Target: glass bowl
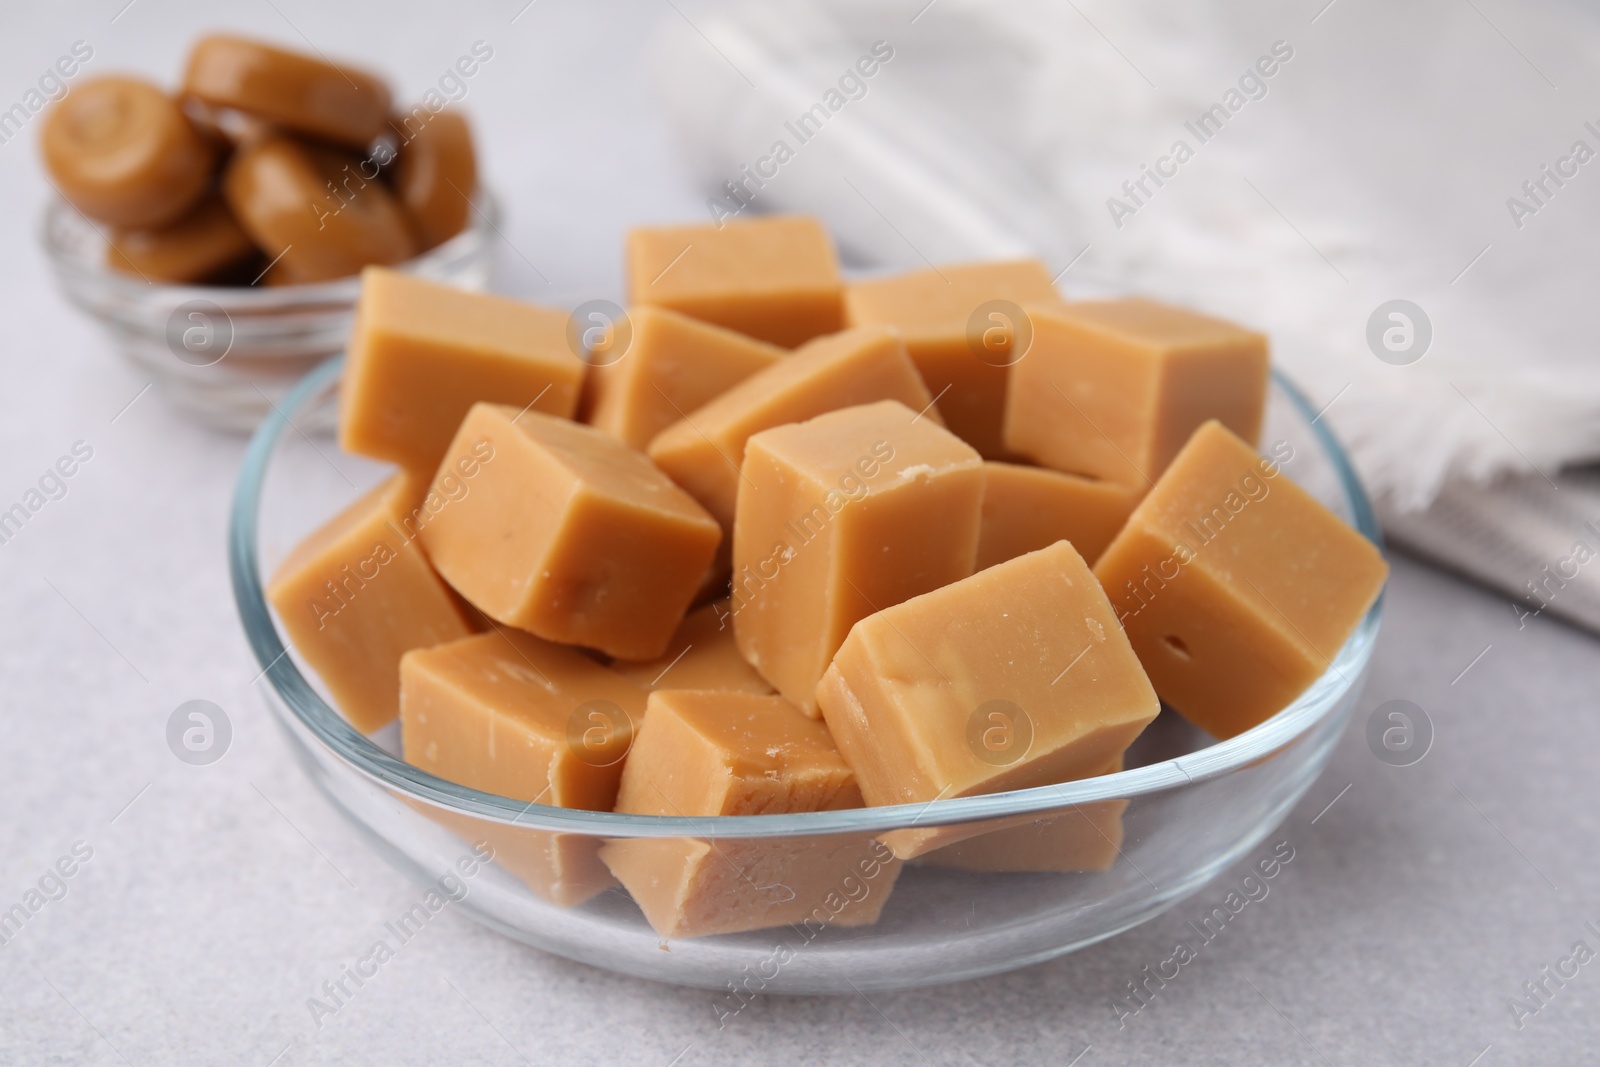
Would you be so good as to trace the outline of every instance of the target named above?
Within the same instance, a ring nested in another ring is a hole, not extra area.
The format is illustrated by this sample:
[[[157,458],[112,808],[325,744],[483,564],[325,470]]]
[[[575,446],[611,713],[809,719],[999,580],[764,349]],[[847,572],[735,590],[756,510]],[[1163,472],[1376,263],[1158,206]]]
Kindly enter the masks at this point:
[[[1272,720],[1219,743],[1167,710],[1140,737],[1121,772],[1057,786],[914,805],[754,817],[656,817],[569,810],[506,799],[439,779],[400,760],[395,726],[367,738],[346,723],[286,646],[263,595],[263,578],[298,540],[385,472],[380,465],[325,450],[285,428],[337,388],[341,365],[336,359],[313,372],[260,427],[248,451],[233,504],[229,548],[232,583],[245,631],[268,684],[261,689],[308,776],[393,863],[465,914],[513,938],[570,959],[649,979],[719,990],[718,1015],[736,1014],[755,993],[834,993],[950,982],[1012,969],[1073,951],[1146,921],[1184,899],[1257,846],[1281,822],[1322,770],[1353,709],[1374,648],[1382,601],[1374,605],[1323,676]],[[600,850],[685,850],[715,857],[736,889],[774,904],[793,902],[799,885],[806,917],[752,932],[663,941],[598,860]],[[1294,446],[1284,470],[1374,542],[1380,537],[1366,496],[1341,449],[1299,394],[1281,377],[1275,379],[1263,441]],[[964,870],[939,861],[939,852],[897,866],[879,843],[910,831],[938,831],[1011,847],[971,849]],[[1020,852],[1025,865],[1106,867],[1088,871],[1008,871]]]
[[[39,236],[65,296],[107,328],[118,351],[173,405],[201,423],[240,433],[252,431],[307,373],[345,348],[359,289],[358,275],[318,283],[275,287],[154,284],[105,266],[108,240],[101,228],[58,197],[46,209]],[[466,229],[448,241],[400,265],[400,269],[465,288],[482,290],[489,280],[493,237],[499,229],[499,202],[488,192],[478,193]],[[333,408],[327,404],[296,419],[304,429],[332,427]]]

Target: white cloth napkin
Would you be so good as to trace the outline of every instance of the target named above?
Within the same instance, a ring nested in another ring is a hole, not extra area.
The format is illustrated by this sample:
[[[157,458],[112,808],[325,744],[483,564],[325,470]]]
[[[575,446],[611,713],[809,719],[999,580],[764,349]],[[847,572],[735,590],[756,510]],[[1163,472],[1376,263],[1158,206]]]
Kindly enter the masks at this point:
[[[1555,0],[1372,5],[1348,0],[1287,5],[1206,0],[1185,3],[1021,0],[809,0],[682,9],[656,47],[655,83],[708,197],[706,218],[783,209],[820,214],[856,263],[893,268],[1016,254],[1042,255],[1069,296],[1138,290],[1262,328],[1273,338],[1274,357],[1310,395],[1347,445],[1395,534],[1440,557],[1453,525],[1476,522],[1468,490],[1456,492],[1447,518],[1429,508],[1445,487],[1513,478],[1548,488],[1563,465],[1600,457],[1600,362],[1595,359],[1595,292],[1600,283],[1600,111],[1599,20],[1578,6]],[[1466,562],[1458,546],[1447,560],[1514,593],[1529,579],[1506,554]],[[1423,310],[1395,320],[1379,307],[1400,298]]]
[[[787,5],[732,5],[693,12],[659,43],[657,83],[691,160],[712,194],[786,140],[795,152],[755,194],[751,210],[803,210],[822,214],[854,256],[887,267],[1031,251],[1061,270],[1064,290],[1139,289],[1250,323],[1273,335],[1276,357],[1327,410],[1376,493],[1406,505],[1426,504],[1452,473],[1479,478],[1600,455],[1600,372],[1593,335],[1600,159],[1583,166],[1517,227],[1507,199],[1536,206],[1521,186],[1557,164],[1580,138],[1600,153],[1600,106],[1583,108],[1600,50],[1600,23],[1574,6],[1543,4],[1365,5],[1346,0],[1289,15],[1266,5],[1216,2],[1111,4],[937,0],[925,8],[879,0],[811,0]],[[1398,297],[1420,304],[1432,322],[1432,345],[1419,361],[1400,367],[1380,361],[1366,344],[1367,319],[1380,304]],[[894,53],[806,143],[790,130],[880,40]],[[1276,69],[1205,143],[1190,131],[1279,41]],[[1183,139],[1195,155],[1117,221],[1106,202],[1137,203],[1125,190]]]

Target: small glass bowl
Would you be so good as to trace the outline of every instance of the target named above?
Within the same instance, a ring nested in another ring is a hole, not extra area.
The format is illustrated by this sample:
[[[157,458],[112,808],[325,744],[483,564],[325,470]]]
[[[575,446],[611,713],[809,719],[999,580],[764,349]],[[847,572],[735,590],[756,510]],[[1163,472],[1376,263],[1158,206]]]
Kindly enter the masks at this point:
[[[318,283],[277,287],[153,284],[106,266],[107,238],[101,228],[57,197],[46,209],[39,236],[65,295],[108,329],[117,348],[175,406],[203,424],[241,433],[251,432],[308,372],[345,348],[359,291],[358,275]],[[478,193],[466,229],[444,243],[401,265],[400,269],[468,289],[483,289],[489,281],[493,237],[499,226],[499,202],[487,192]],[[334,407],[328,403],[296,420],[305,431],[331,429]]]
[[[395,727],[363,737],[334,709],[285,644],[263,595],[263,576],[296,542],[383,470],[353,457],[330,457],[288,426],[337,387],[341,361],[332,361],[308,377],[261,426],[250,446],[236,491],[228,543],[232,583],[245,631],[266,679],[265,697],[309,777],[394,864],[483,924],[555,954],[630,975],[715,990],[713,1008],[724,1022],[758,993],[819,993],[900,988],[961,980],[1040,962],[1109,937],[1164,912],[1250,852],[1281,822],[1321,772],[1352,713],[1373,652],[1383,602],[1375,604],[1323,676],[1272,720],[1220,743],[1165,710],[1129,752],[1125,771],[1057,786],[922,804],[756,817],[657,817],[570,810],[510,800],[437,778],[398,759]],[[777,904],[803,884],[807,917],[752,932],[664,941],[598,859],[619,849],[712,853],[728,881]],[[1374,542],[1380,535],[1367,499],[1343,452],[1298,393],[1279,377],[1271,395],[1264,441],[1295,447],[1285,471]],[[1006,872],[978,849],[979,870],[953,869],[925,856],[894,870],[875,841],[931,831],[1010,834],[1009,860],[1068,867],[1096,854],[1110,866],[1094,871]],[[838,866],[839,856],[862,858],[853,868]]]

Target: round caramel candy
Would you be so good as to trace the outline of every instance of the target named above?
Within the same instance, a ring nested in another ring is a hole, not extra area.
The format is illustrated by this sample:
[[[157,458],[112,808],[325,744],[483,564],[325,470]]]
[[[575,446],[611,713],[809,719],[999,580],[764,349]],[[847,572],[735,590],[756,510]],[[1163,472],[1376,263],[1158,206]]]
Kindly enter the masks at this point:
[[[436,113],[396,117],[391,123],[399,140],[393,185],[422,249],[432,248],[460,232],[466,225],[472,208],[469,199],[476,189],[477,169],[470,126],[459,112],[447,110]]]
[[[274,132],[272,125],[256,116],[230,108],[217,107],[190,95],[185,95],[181,101],[184,112],[196,129],[226,152],[236,147],[257,141]]]
[[[252,114],[275,125],[355,147],[364,147],[383,129],[392,100],[385,82],[370,74],[242,38],[218,35],[200,39],[190,54],[183,91],[207,103]]]
[[[104,77],[78,85],[48,112],[40,139],[44,161],[60,193],[83,214],[117,226],[158,227],[177,219],[193,206],[208,189],[216,159],[216,147],[194,128],[176,102],[152,84],[126,77]]]
[[[376,166],[351,154],[319,146],[304,145],[279,135],[239,149],[224,171],[223,194],[234,215],[265,255],[297,281],[314,282],[354,274],[368,264],[388,265],[410,258],[417,250],[404,215],[389,189],[378,179]]]
[[[220,197],[214,194],[204,198],[197,207],[175,222],[157,229],[118,229],[113,231],[107,253],[107,265],[153,282],[195,283],[213,280],[257,255],[253,242],[235,220]]]
[[[283,265],[279,263],[268,268],[264,273],[257,284],[265,287],[272,288],[301,284],[301,282],[283,269]]]

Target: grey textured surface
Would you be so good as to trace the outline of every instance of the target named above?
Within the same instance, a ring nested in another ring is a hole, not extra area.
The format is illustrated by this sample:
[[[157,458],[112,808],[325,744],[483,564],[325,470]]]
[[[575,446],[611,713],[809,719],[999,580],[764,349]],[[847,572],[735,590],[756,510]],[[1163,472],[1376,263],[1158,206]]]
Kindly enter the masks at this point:
[[[1546,617],[1519,624],[1507,601],[1409,560],[1397,559],[1383,638],[1365,700],[1330,769],[1277,835],[1296,855],[1270,889],[1121,1029],[1112,1003],[1225,895],[1230,874],[1156,922],[1068,958],[986,981],[889,995],[759,1001],[718,1032],[709,994],[642,983],[553,959],[445,913],[319,1030],[304,1003],[416,895],[306,784],[261,706],[230,600],[223,555],[224,513],[243,443],[185,425],[148,393],[115,419],[145,382],[115,361],[102,337],[56,296],[33,235],[46,194],[28,132],[0,148],[0,310],[8,375],[0,396],[0,506],[8,506],[79,439],[95,456],[0,554],[0,718],[0,911],[19,900],[80,840],[94,854],[0,953],[0,1063],[826,1063],[1115,1063],[1591,1063],[1600,1034],[1600,965],[1585,966],[1517,1029],[1507,1002],[1581,940],[1600,950],[1600,865],[1597,842],[1600,661],[1595,640]],[[487,137],[488,172],[510,208],[501,288],[534,297],[544,291],[531,263],[560,291],[614,292],[620,231],[633,220],[695,216],[700,201],[683,183],[633,64],[644,35],[669,6],[536,4],[510,24],[521,4],[416,6],[398,25],[373,33],[359,27],[379,4],[339,9],[289,1],[239,8],[140,0],[111,23],[124,1],[0,16],[0,90],[7,104],[76,38],[94,42],[92,73],[133,68],[171,79],[192,34],[220,22],[294,41],[302,31],[330,54],[380,57],[407,98],[479,37],[498,50],[467,99]],[[1362,727],[1372,707],[1400,697],[1424,707],[1437,730],[1432,752],[1411,768],[1386,767],[1368,751]],[[177,761],[165,742],[168,715],[191,698],[226,708],[235,732],[227,757],[208,767]]]

